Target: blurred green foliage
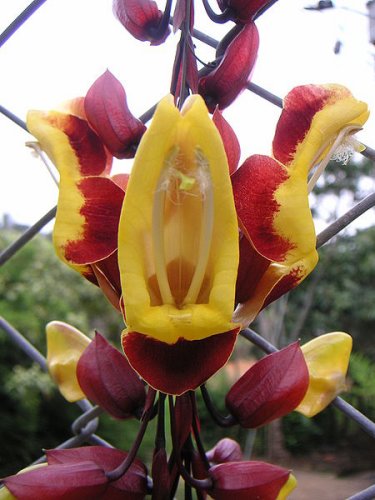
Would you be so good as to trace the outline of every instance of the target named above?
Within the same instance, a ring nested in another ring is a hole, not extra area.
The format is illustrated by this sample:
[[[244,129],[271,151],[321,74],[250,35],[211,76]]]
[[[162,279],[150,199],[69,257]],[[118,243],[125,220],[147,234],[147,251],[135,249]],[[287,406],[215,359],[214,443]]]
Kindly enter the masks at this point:
[[[355,352],[352,356],[349,375],[349,391],[345,398],[370,418],[375,419],[374,358],[375,304],[375,227],[338,239],[320,249],[319,277],[313,293],[313,306],[308,311],[299,333],[304,340],[328,331],[343,330],[353,335]],[[49,236],[39,234],[2,267],[0,275],[0,310],[4,317],[45,355],[45,325],[52,320],[66,321],[90,336],[97,329],[119,347],[120,333],[123,327],[121,315],[112,308],[97,288],[61,263],[56,256]],[[71,437],[70,424],[81,413],[75,405],[69,405],[60,395],[47,375],[37,366],[0,330],[0,393],[1,403],[0,433],[2,440],[0,455],[0,475],[6,475],[25,466],[42,454],[42,447],[51,448]],[[355,440],[363,433],[355,423],[351,423],[334,408],[330,408],[313,419],[308,419],[294,412],[283,420],[283,427],[286,446],[294,453],[311,451],[320,445],[334,444]],[[251,440],[249,432],[236,426],[229,429],[221,429],[211,419],[198,392],[197,396],[204,444],[208,449],[224,436],[228,436],[240,442],[244,449]],[[139,426],[137,421],[119,422],[104,414],[100,419],[98,434],[121,449],[129,449]],[[311,285],[310,278],[290,294],[285,326],[285,332],[292,331],[304,304],[304,298]],[[221,413],[226,414],[224,399],[230,385],[223,370],[208,385],[215,405]],[[139,454],[145,461],[150,459],[154,442],[155,421],[147,432]],[[3,229],[0,234],[0,248],[4,248],[19,236],[19,231]],[[254,451],[258,455],[265,452],[265,433],[262,429],[257,432]],[[251,350],[240,341],[236,356],[243,356]]]

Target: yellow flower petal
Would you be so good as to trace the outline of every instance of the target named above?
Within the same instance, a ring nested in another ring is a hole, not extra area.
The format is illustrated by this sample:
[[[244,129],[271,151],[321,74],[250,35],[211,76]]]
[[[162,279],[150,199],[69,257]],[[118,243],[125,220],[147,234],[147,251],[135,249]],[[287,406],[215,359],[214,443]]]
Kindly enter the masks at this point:
[[[350,355],[352,347],[352,340],[351,336],[343,332],[333,332],[317,337],[301,347],[308,367],[310,379],[308,391],[300,404],[295,410],[308,417],[312,417],[327,407],[338,394],[345,389],[345,379],[348,367]]]
[[[79,385],[76,375],[76,367],[79,359],[91,340],[78,330],[64,322],[54,321],[47,324],[46,328],[47,342],[47,363],[50,374],[57,384],[62,395],[70,402],[74,402],[86,397]]]
[[[238,259],[238,232],[237,221],[225,152],[219,133],[210,118],[201,96],[191,96],[180,114],[170,97],[163,99],[158,106],[151,125],[145,134],[138,149],[126,193],[119,229],[119,263],[128,330],[139,332],[170,344],[174,343],[181,337],[187,340],[196,340],[235,329],[236,325],[231,324]]]

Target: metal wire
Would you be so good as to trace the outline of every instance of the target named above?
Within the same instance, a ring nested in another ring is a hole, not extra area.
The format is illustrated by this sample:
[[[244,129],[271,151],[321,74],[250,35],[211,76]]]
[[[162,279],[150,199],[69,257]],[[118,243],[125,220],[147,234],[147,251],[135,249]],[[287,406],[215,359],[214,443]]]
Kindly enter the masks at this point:
[[[97,444],[108,447],[113,446],[109,443],[95,434],[98,423],[98,417],[102,411],[100,407],[93,407],[89,401],[83,400],[77,403],[83,413],[73,422],[72,427],[73,436],[56,447],[60,449],[78,446],[84,443]],[[331,224],[317,236],[317,248],[322,246],[365,212],[375,206],[375,193],[368,196]],[[4,264],[37,234],[57,214],[55,206],[0,254],[0,265]],[[40,365],[43,370],[47,370],[46,359],[26,338],[4,319],[0,316],[0,327],[19,348],[31,359]],[[375,423],[369,419],[340,397],[338,397],[331,403],[349,418],[353,420],[372,437],[375,438]],[[4,31],[0,36],[0,47],[4,44],[40,6],[44,4],[46,0],[34,0]],[[250,328],[246,328],[241,332],[242,336],[256,345],[268,354],[278,350],[270,343]],[[278,107],[282,107],[282,99],[254,83],[249,83],[247,89]],[[375,498],[375,484],[366,489],[352,496],[347,500],[367,500]],[[0,112],[5,116],[23,129],[27,130],[25,122],[3,106],[0,106]],[[217,47],[218,41],[207,35],[195,29],[193,36],[213,48]],[[369,146],[361,153],[368,159],[375,160],[375,150]],[[152,117],[154,107],[142,114],[141,120],[146,122]],[[35,463],[45,461],[44,455]]]

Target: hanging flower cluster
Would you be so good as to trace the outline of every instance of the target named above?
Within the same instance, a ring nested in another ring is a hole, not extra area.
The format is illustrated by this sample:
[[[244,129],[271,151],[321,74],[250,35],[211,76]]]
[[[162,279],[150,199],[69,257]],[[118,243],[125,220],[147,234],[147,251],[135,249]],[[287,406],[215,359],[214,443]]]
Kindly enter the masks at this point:
[[[190,488],[196,488],[198,498],[285,499],[296,483],[289,470],[262,462],[244,460],[238,443],[225,439],[206,452],[202,442],[194,390],[200,387],[206,403],[217,423],[255,429],[296,410],[310,417],[325,408],[344,387],[351,346],[351,336],[341,332],[324,335],[300,348],[298,341],[257,361],[230,389],[225,400],[227,416],[217,414],[204,383],[228,361],[240,330],[248,326],[263,308],[299,284],[317,266],[316,237],[307,195],[317,178],[309,174],[317,164],[324,166],[343,142],[364,125],[368,115],[367,104],[357,100],[341,85],[305,85],[294,89],[286,96],[273,141],[272,156],[251,155],[238,169],[240,150],[236,135],[221,113],[245,88],[255,63],[259,41],[255,19],[273,3],[269,1],[218,1],[219,14],[203,1],[209,17],[216,22],[231,22],[233,26],[218,46],[215,61],[198,70],[193,46],[194,6],[190,0],[177,0],[173,16],[173,29],[181,31],[172,75],[171,95],[161,99],[147,128],[128,108],[124,87],[108,70],[96,80],[86,95],[50,112],[29,111],[26,125],[59,170],[60,178],[58,205],[53,240],[58,257],[98,287],[123,317],[126,327],[121,336],[123,354],[98,333],[92,341],[70,325],[54,321],[47,326],[48,364],[50,372],[68,402],[86,398],[117,419],[140,419],[140,431],[130,452],[96,446],[46,452],[47,466],[5,478],[6,489],[18,498],[143,498],[150,493],[154,499],[174,498],[180,476]],[[172,0],[161,13],[154,1],[114,0],[114,15],[135,38],[159,46],[169,35]],[[158,421],[151,472],[135,457],[148,424],[157,415]],[[112,158],[134,158],[131,174],[111,175]],[[165,434],[165,406],[168,398],[172,449],[168,457]]]

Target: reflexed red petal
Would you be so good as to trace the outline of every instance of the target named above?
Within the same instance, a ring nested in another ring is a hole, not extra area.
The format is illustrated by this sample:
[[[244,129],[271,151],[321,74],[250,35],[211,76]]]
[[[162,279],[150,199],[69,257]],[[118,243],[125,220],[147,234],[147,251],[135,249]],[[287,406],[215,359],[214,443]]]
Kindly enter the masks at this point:
[[[214,112],[216,105],[223,109],[231,104],[234,100],[245,87],[249,79],[256,60],[259,43],[259,37],[257,29],[254,23],[248,23],[228,46],[221,61],[218,66],[207,75],[200,78],[198,90],[204,99],[210,112]]]
[[[242,236],[240,239],[239,246],[240,255],[238,273],[236,287],[236,302],[242,303],[247,301],[254,293],[257,286],[262,276],[270,264],[269,260],[265,258],[257,252],[246,237]]]
[[[145,390],[143,384],[129,364],[125,357],[116,349],[108,343],[104,337],[97,333],[95,338],[81,356],[77,366],[77,376],[80,386],[88,398],[106,410],[108,413],[117,418],[128,418],[140,411],[144,404],[145,400]]]
[[[102,494],[106,491],[108,481],[102,468],[97,465],[92,461],[82,461],[79,463],[72,463],[55,465],[51,465],[15,475],[4,479],[4,483],[6,486],[15,497],[24,500],[55,500],[59,498],[63,498],[69,500],[90,500],[98,498],[102,498]]]
[[[232,13],[231,15],[231,19],[236,22],[245,23],[251,21],[258,11],[272,1],[270,0],[218,0],[218,3],[222,11],[230,7]]]
[[[65,258],[70,262],[76,264],[85,264],[95,262],[108,256],[116,250],[117,246],[118,226],[124,195],[124,191],[115,184],[111,179],[103,177],[87,177],[81,179],[77,185],[84,198],[84,203],[79,213],[84,217],[83,232],[79,239],[73,240],[67,240],[64,249]]]
[[[163,33],[159,33],[158,28],[163,14],[158,8],[156,2],[151,0],[114,0],[113,6],[113,10],[116,16],[126,29],[130,33],[137,39],[141,41],[150,41],[152,45],[157,45],[164,42],[169,33],[169,28]]]
[[[264,500],[275,500],[284,484],[288,481],[289,471],[280,467],[262,462],[250,461],[245,462],[232,462],[221,464],[214,466],[210,469],[210,475],[214,482],[213,489],[208,492],[215,500],[228,500],[229,497],[237,500],[259,499]]]
[[[256,428],[291,412],[302,400],[307,390],[309,382],[308,369],[298,342],[294,342],[280,351],[267,355],[250,368],[231,388],[226,397],[226,406],[244,428]]]
[[[129,453],[113,448],[109,448],[101,446],[86,446],[88,447],[75,448],[60,450],[47,450],[46,455],[49,464],[78,464],[86,461],[90,461],[94,463],[106,472],[113,470],[123,462]],[[99,498],[111,500],[119,500],[123,499],[136,500],[142,500],[146,494],[147,490],[147,470],[145,466],[139,459],[135,458],[126,474],[119,479],[110,483],[105,492],[104,496]]]
[[[219,132],[223,141],[224,146],[227,157],[230,176],[234,173],[238,166],[239,161],[241,152],[240,149],[240,145],[236,135],[234,131],[227,121],[226,121],[221,112],[217,107],[213,114],[213,121]]]
[[[96,268],[100,270],[100,271],[105,277],[111,285],[116,292],[119,301],[121,294],[121,288],[119,272],[118,263],[118,254],[117,250],[104,260],[95,263]]]
[[[135,152],[141,138],[146,129],[145,125],[139,120],[132,115],[127,105],[127,101],[125,91],[120,82],[107,70],[103,75],[96,80],[87,93],[84,103],[87,119],[92,128],[93,128],[111,153],[118,158],[130,158],[134,157]]]
[[[230,462],[237,462],[243,460],[242,452],[240,446],[237,442],[232,439],[228,438],[223,438],[210,450],[206,454],[208,460],[212,463],[216,464]]]
[[[292,161],[298,145],[304,138],[311,126],[312,119],[317,112],[321,110],[332,97],[332,92],[326,87],[315,85],[296,86],[286,97],[283,104],[283,109],[277,125],[273,141],[273,154],[275,158],[285,165],[287,165]]]
[[[258,252],[268,259],[282,262],[287,251],[291,249],[292,243],[276,232],[274,226],[274,219],[280,207],[275,198],[275,193],[280,186],[288,177],[288,173],[285,168],[272,158],[261,155],[254,155],[247,159],[231,178],[237,214],[240,220],[241,229],[253,243]]]
[[[130,332],[123,334],[122,343],[124,351],[131,365],[150,386],[165,393],[177,395],[196,388],[203,383],[225,364],[233,349],[239,329],[211,336],[202,340],[190,341],[180,339],[174,344],[167,344],[137,332]]]

